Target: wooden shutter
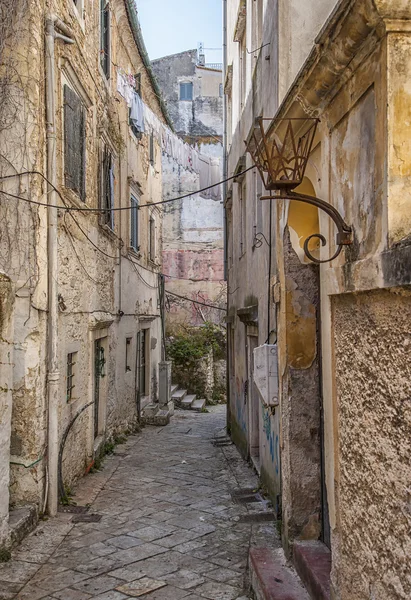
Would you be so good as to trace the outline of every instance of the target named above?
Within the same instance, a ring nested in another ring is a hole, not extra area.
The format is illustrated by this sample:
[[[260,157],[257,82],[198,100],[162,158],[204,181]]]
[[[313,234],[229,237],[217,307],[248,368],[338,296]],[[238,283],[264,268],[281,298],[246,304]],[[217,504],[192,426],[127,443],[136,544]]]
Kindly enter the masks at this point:
[[[65,186],[77,193],[84,202],[85,199],[85,111],[81,101],[77,94],[68,86],[64,84],[64,153],[65,175]]]

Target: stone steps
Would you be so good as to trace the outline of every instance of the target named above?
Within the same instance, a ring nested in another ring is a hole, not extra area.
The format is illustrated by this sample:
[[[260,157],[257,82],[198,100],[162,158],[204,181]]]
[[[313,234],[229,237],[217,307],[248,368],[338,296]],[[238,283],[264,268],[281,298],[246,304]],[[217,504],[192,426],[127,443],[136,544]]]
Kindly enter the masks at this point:
[[[293,550],[295,567],[300,577],[313,599],[318,600],[330,600],[330,584],[331,562],[331,553],[327,546],[320,541],[299,541],[294,544]]]
[[[178,386],[172,385],[172,400],[176,406],[184,410],[192,410],[196,412],[201,412],[205,409],[206,405],[206,399],[198,399],[195,394],[188,394],[187,390],[183,389],[179,389]]]
[[[177,389],[172,395],[172,400],[176,406],[180,406],[182,404],[181,403],[187,394],[187,390],[181,389]]]
[[[173,396],[174,392],[178,390],[179,388],[178,384],[172,384],[171,387],[171,396]]]
[[[309,600],[310,596],[296,573],[287,563],[282,548],[276,549],[254,547],[250,549],[249,557],[251,585],[255,596],[257,600]]]
[[[206,404],[206,400],[204,399],[197,399],[193,401],[191,405],[191,410],[193,410],[197,412],[202,412],[205,408]]]
[[[171,416],[174,414],[174,404],[171,400],[167,405],[161,407],[159,403],[151,403],[146,406],[142,411],[141,416],[142,422],[148,425],[163,426],[167,425],[170,421]]]

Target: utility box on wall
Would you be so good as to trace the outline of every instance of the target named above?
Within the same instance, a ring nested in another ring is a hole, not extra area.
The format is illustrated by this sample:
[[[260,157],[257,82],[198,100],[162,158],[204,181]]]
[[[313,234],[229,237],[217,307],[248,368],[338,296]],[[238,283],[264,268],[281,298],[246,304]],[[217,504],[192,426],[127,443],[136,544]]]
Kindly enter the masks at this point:
[[[278,360],[278,352],[277,345],[265,344],[254,349],[253,353],[254,357],[254,381],[263,401],[266,406],[278,406],[279,402]]]

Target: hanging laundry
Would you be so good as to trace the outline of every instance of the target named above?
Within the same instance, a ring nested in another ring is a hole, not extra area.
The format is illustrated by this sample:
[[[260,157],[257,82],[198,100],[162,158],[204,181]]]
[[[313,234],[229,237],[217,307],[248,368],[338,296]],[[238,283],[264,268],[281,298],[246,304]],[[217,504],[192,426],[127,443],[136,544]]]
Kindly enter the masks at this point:
[[[143,133],[145,132],[144,117],[144,110],[143,103],[139,95],[135,92],[133,92],[133,96],[130,111],[130,118],[138,132]]]

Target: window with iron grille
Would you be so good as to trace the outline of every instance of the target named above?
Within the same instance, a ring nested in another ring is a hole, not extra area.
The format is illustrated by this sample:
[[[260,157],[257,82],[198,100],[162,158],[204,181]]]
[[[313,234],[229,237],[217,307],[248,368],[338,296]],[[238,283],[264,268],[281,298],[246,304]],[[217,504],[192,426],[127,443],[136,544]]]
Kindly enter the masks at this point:
[[[193,83],[189,82],[191,83],[180,83],[180,100],[185,101],[192,101],[193,99]]]
[[[73,391],[75,387],[74,381],[75,375],[75,368],[77,356],[77,352],[67,353],[67,365],[66,388],[66,398],[68,403],[73,397]]]
[[[137,252],[139,251],[139,243],[138,208],[139,202],[137,197],[132,194],[131,196],[130,203],[131,208],[130,213],[130,245],[133,250]]]
[[[114,214],[113,210],[114,206],[114,183],[115,179],[114,174],[114,158],[106,146],[103,151],[101,166],[100,206],[100,208],[104,210],[100,215],[100,220],[101,224],[106,225],[113,230],[114,228]]]
[[[111,56],[110,47],[110,12],[108,0],[100,0],[100,62],[104,75],[108,80],[110,77],[110,60]]]
[[[65,186],[78,194],[81,200],[85,201],[85,128],[86,112],[81,100],[77,94],[67,85],[64,85],[64,178]]]

